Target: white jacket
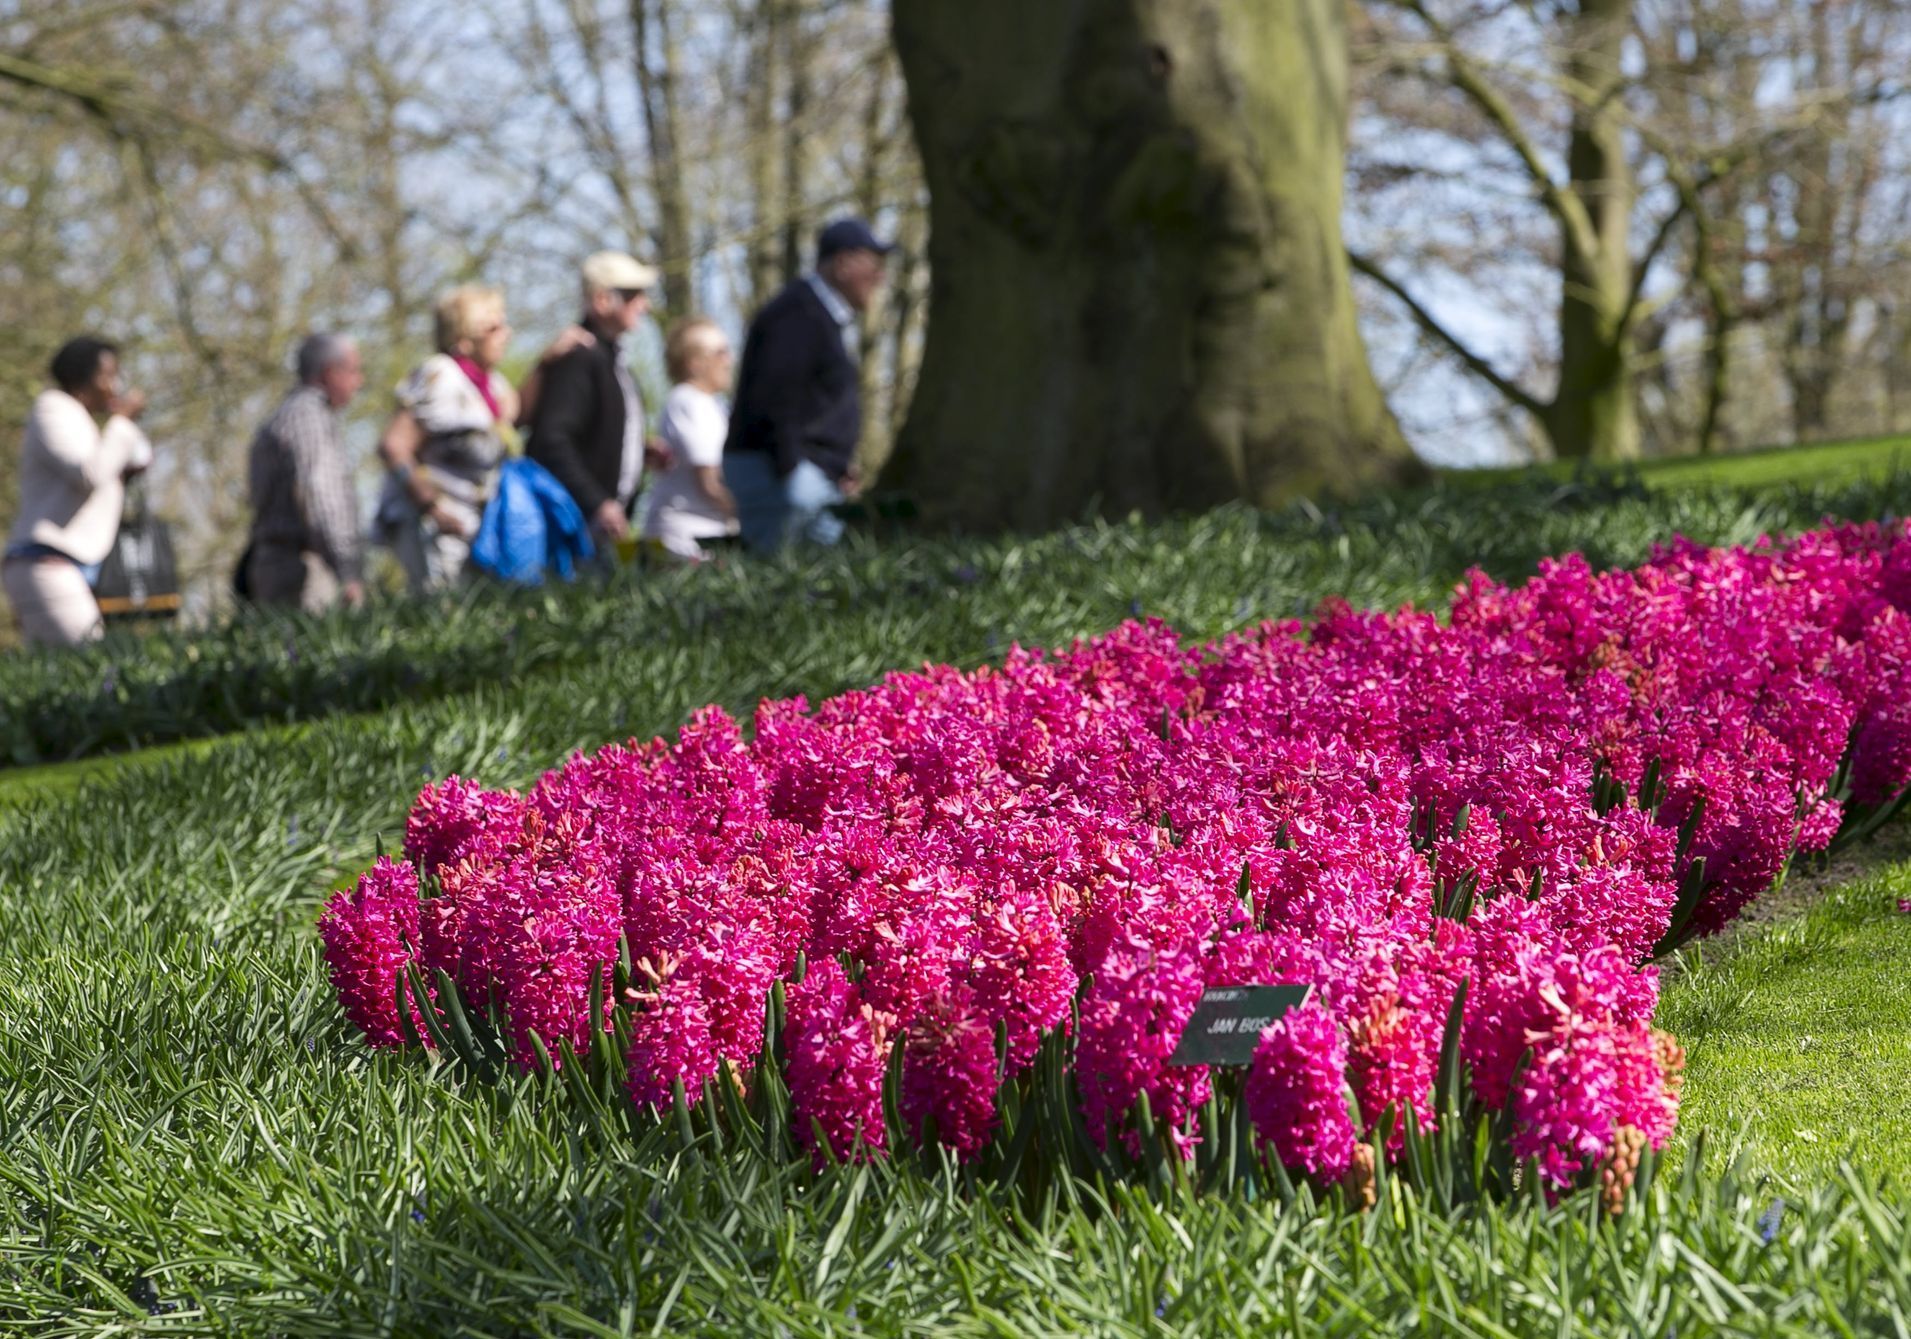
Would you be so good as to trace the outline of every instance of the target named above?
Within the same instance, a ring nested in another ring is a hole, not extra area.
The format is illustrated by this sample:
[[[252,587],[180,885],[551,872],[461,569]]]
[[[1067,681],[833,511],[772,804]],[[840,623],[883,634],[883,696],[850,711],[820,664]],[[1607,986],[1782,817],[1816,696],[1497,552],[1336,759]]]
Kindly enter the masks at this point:
[[[36,398],[25,434],[19,479],[19,511],[9,537],[9,546],[26,543],[45,544],[81,564],[99,563],[110,553],[120,525],[124,498],[123,475],[129,467],[144,468],[153,458],[149,441],[133,421],[116,415],[101,430],[83,404],[62,390],[47,389]]]

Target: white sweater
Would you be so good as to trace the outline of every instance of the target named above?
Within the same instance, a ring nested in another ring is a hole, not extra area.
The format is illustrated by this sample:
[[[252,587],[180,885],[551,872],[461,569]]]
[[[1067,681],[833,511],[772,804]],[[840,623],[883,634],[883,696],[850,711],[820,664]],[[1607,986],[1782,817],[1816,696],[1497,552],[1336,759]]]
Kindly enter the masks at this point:
[[[62,390],[48,388],[36,398],[25,434],[19,479],[19,510],[7,544],[42,543],[83,565],[101,562],[110,552],[119,529],[124,498],[123,475],[130,466],[142,468],[151,462],[151,444],[134,422],[121,416],[111,417],[102,431],[83,404]]]

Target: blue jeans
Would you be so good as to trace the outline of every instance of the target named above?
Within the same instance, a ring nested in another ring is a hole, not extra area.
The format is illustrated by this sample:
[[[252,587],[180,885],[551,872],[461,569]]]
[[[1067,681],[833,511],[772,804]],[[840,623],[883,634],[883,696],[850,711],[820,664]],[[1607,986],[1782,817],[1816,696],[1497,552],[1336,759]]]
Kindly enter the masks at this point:
[[[736,503],[741,541],[752,552],[772,553],[789,541],[805,541],[826,546],[839,542],[844,529],[842,521],[828,509],[844,500],[840,488],[815,464],[805,459],[785,478],[777,474],[774,460],[766,451],[747,450],[725,453],[723,465],[725,481]]]

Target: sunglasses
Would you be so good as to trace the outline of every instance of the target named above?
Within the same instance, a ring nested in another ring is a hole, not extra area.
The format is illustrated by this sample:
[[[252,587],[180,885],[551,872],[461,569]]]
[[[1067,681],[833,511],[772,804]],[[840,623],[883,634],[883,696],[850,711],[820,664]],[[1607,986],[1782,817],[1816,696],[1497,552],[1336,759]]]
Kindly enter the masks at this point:
[[[616,292],[623,304],[628,305],[635,300],[648,297],[648,290],[640,289],[617,289]]]

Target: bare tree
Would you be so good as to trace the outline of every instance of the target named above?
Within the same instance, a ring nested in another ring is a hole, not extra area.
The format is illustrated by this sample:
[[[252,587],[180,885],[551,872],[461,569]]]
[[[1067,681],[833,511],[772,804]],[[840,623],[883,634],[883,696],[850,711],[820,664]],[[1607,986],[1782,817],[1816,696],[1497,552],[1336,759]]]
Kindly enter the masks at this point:
[[[1418,330],[1470,376],[1528,416],[1553,454],[1619,460],[1642,449],[1641,402],[1661,449],[1690,443],[1709,450],[1733,429],[1734,359],[1770,351],[1791,378],[1843,362],[1814,351],[1840,340],[1849,310],[1819,276],[1862,273],[1852,229],[1863,214],[1839,203],[1866,181],[1860,124],[1892,96],[1884,70],[1902,17],[1891,0],[1590,0],[1554,6],[1472,0],[1367,0],[1362,104],[1378,130],[1356,161],[1356,218],[1415,218],[1414,228],[1357,227],[1367,244],[1354,260]],[[1534,329],[1524,367],[1484,350],[1441,313],[1435,278],[1517,269],[1523,310],[1497,316],[1503,327],[1525,321],[1525,286],[1549,282],[1550,327]],[[1403,205],[1410,192],[1456,218],[1496,197],[1506,203],[1491,226],[1462,239]],[[1795,267],[1788,292],[1775,265],[1805,237],[1822,239],[1827,254]],[[1773,176],[1772,166],[1790,163],[1815,183],[1808,192]],[[1782,334],[1769,324],[1778,308],[1792,325]]]

